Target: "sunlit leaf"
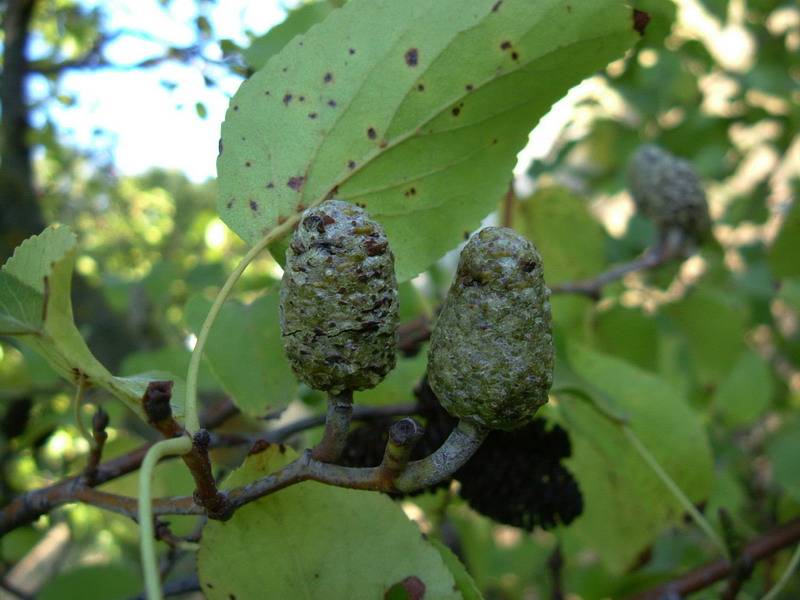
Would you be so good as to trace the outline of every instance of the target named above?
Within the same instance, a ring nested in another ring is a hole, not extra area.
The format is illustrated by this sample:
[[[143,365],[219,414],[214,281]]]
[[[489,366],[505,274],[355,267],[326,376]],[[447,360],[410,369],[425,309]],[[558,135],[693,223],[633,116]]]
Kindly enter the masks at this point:
[[[491,211],[506,190],[518,150],[526,143],[528,133],[554,102],[571,87],[615,58],[636,40],[630,9],[618,0],[580,0],[566,4],[556,0],[479,0],[466,6],[457,0],[428,1],[352,0],[305,34],[297,37],[240,88],[232,100],[222,129],[223,149],[218,160],[220,191],[218,209],[225,223],[252,244],[276,226],[329,196],[361,204],[384,225],[396,255],[400,281],[418,273],[455,245]]]
[[[147,381],[142,379],[117,378],[110,374],[92,354],[74,324],[70,292],[74,260],[77,249],[77,238],[68,227],[50,227],[41,234],[30,238],[21,244],[0,272],[0,333],[15,336],[42,355],[59,374],[73,383],[87,387],[101,386],[122,400],[131,410],[143,416],[139,401],[147,385]]]

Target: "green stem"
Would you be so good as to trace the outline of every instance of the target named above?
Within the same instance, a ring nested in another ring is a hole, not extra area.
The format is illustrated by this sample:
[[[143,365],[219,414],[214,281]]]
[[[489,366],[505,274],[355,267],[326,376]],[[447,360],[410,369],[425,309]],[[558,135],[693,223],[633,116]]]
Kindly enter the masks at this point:
[[[786,585],[791,579],[792,575],[800,563],[800,545],[798,545],[789,563],[778,581],[762,598],[762,600],[775,600]]]
[[[184,426],[191,436],[195,434],[200,428],[197,406],[197,388],[200,364],[205,346],[212,327],[224,303],[227,299],[233,287],[247,267],[261,251],[280,238],[293,227],[299,218],[299,215],[295,215],[271,231],[247,252],[230,275],[218,293],[208,313],[200,331],[191,357],[187,375]]]
[[[138,516],[140,527],[140,550],[147,600],[162,600],[163,598],[156,554],[152,508],[152,482],[154,469],[158,461],[165,456],[175,454],[183,454],[190,451],[192,447],[192,440],[187,436],[159,441],[149,449],[141,465],[139,481]]]
[[[617,423],[625,436],[655,474],[669,490],[718,549],[727,562],[731,563],[731,556],[728,548],[722,539],[707,520],[657,460],[649,451],[628,425]]]

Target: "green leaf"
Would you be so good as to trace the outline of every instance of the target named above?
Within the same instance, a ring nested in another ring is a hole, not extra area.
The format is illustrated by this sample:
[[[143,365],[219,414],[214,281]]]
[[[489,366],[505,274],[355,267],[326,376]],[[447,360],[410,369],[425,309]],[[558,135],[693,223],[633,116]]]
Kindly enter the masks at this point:
[[[689,359],[702,388],[713,390],[728,373],[731,366],[745,347],[742,316],[734,305],[720,293],[701,289],[696,289],[678,303],[665,307],[663,313],[670,318],[678,325],[685,340],[688,344]]]
[[[733,427],[750,426],[769,407],[775,388],[770,369],[765,360],[748,348],[741,353],[728,374],[722,381],[713,398],[713,406],[722,417],[726,425]]]
[[[594,550],[612,573],[620,574],[633,565],[642,551],[649,546],[664,529],[681,523],[683,510],[630,444],[619,427],[594,409],[591,404],[570,394],[558,394],[556,413],[569,430],[574,452],[569,465],[580,484],[585,500],[584,514],[570,526],[573,533]],[[699,501],[708,495],[712,482],[712,457],[705,433],[697,417],[665,380],[620,360],[583,347],[571,348],[569,358],[577,373],[612,398],[617,406],[627,414],[630,427],[666,471],[693,501]]]
[[[252,303],[247,305],[237,301],[228,301],[220,311],[207,343],[204,355],[211,369],[223,387],[242,411],[255,416],[261,416],[284,409],[296,396],[297,381],[286,359],[281,341],[279,321],[279,300],[277,288],[272,288]],[[210,301],[198,295],[192,297],[187,304],[185,318],[190,328],[197,334],[211,306]]]
[[[72,571],[50,578],[41,590],[35,597],[40,600],[122,600],[138,593],[141,589],[141,575],[129,568],[118,565],[94,565],[78,568]]]
[[[243,52],[244,57],[252,69],[257,70],[263,68],[269,59],[280,51],[296,36],[305,32],[312,26],[324,20],[336,7],[333,2],[322,0],[301,5],[290,11],[286,19],[281,23],[273,27],[265,34],[255,39],[247,50]]]
[[[591,327],[594,345],[606,352],[617,356],[641,368],[652,371],[658,371],[658,354],[659,332],[652,316],[647,316],[640,308],[629,308],[617,304],[594,311]]]
[[[446,546],[436,538],[428,538],[430,542],[439,552],[445,564],[454,576],[458,590],[462,593],[464,600],[482,600],[482,596],[475,582],[464,566],[450,548]]]
[[[797,259],[800,254],[800,202],[795,200],[778,234],[769,250],[769,262],[773,273],[776,277],[780,278],[800,275],[800,263]]]
[[[437,550],[425,539],[416,525],[406,517],[399,505],[383,494],[343,489],[306,481],[241,507],[228,522],[210,521],[205,525],[197,561],[202,590],[209,600],[261,600],[268,589],[270,597],[315,600],[332,596],[357,600],[382,599],[388,590],[410,578],[416,578],[424,586],[425,598],[443,600],[463,598],[448,567]],[[283,466],[297,454],[283,446],[272,445],[263,451],[249,456],[243,466],[232,473],[226,482],[226,487],[244,484]]]
[[[465,231],[474,230],[505,193],[518,150],[526,144],[528,133],[554,102],[572,86],[623,53],[635,41],[630,9],[618,0],[580,0],[566,4],[557,0],[478,0],[465,8],[459,0],[426,1],[352,0],[306,33],[297,37],[240,88],[232,100],[222,128],[223,150],[218,160],[220,193],[217,207],[223,220],[248,242],[255,243],[276,226],[329,196],[365,205],[372,216],[383,223],[397,258],[398,279],[405,280],[428,267],[435,259],[460,242]]]
[[[777,484],[781,486],[786,493],[797,502],[800,502],[800,469],[798,469],[798,456],[800,456],[800,425],[796,422],[788,425],[773,438],[769,442],[767,448],[767,454],[773,469],[773,475]]]
[[[49,227],[40,234],[24,241],[0,271],[0,334],[14,335],[44,357],[59,374],[76,385],[101,386],[122,400],[129,408],[143,418],[143,413],[139,402],[147,383],[142,381],[113,377],[93,355],[75,326],[72,313],[71,286],[74,259],[77,251],[77,237],[68,227]]]

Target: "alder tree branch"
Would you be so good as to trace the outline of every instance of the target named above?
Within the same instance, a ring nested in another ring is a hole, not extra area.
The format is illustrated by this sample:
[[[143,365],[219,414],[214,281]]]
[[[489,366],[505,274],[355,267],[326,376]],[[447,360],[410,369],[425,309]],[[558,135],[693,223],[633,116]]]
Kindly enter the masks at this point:
[[[672,594],[683,596],[706,588],[729,577],[733,567],[724,558],[718,558],[690,572],[658,585],[645,591],[630,596],[625,600],[660,600]],[[800,541],[800,518],[796,518],[767,532],[743,545],[740,558],[751,565],[771,555]]]
[[[26,525],[64,504],[79,501],[130,517],[135,518],[137,507],[137,499],[111,494],[93,488],[138,470],[147,451],[154,442],[149,442],[128,453],[97,465],[93,472],[90,486],[85,480],[86,472],[65,479],[49,486],[21,494],[0,511],[0,536],[19,527]],[[318,415],[300,420],[269,432],[253,434],[210,433],[209,448],[229,446],[251,446],[256,443],[280,443],[305,430],[323,425],[325,421],[325,415]],[[415,414],[418,406],[412,403],[382,406],[354,406],[353,418],[362,421],[389,416],[401,416]],[[154,500],[154,511],[157,515],[176,514],[204,514],[202,508],[195,506],[192,497],[186,497]],[[201,426],[207,430],[215,429],[239,411],[228,398],[207,408],[200,420]],[[178,457],[170,456],[163,460],[171,460]]]
[[[87,485],[85,472],[65,479],[49,486],[21,494],[6,506],[0,510],[0,537],[10,531],[32,522],[60,506],[77,500],[113,511],[115,507],[120,506],[122,510],[116,511],[129,516],[135,514],[136,500],[98,491],[92,488],[138,470],[147,452],[154,442],[149,442],[128,453],[96,466],[92,474],[92,486]],[[209,407],[201,418],[201,424],[208,429],[217,427],[239,411],[228,398]]]
[[[670,262],[681,256],[684,252],[688,241],[682,231],[675,229],[671,229],[662,236],[656,244],[647,250],[643,256],[630,262],[615,267],[593,278],[572,282],[565,282],[550,286],[553,294],[566,293],[585,295],[599,301],[602,288],[609,283],[633,272],[653,269]]]

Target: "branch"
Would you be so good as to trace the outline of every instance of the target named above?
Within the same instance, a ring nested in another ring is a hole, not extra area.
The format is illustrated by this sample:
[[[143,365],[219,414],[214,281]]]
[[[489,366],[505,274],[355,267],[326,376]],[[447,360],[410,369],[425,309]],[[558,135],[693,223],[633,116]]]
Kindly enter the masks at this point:
[[[641,257],[631,262],[613,268],[593,278],[575,282],[565,282],[551,286],[552,293],[569,293],[585,295],[596,300],[600,300],[600,293],[603,287],[609,283],[620,278],[629,273],[656,268],[681,256],[687,241],[682,231],[673,229],[668,232],[652,247]]]
[[[21,494],[0,511],[0,536],[35,520],[60,506],[77,500],[92,505],[135,519],[138,504],[135,499],[96,490],[85,484],[84,474],[79,474],[49,486]],[[300,420],[270,432],[251,435],[210,433],[210,447],[237,445],[251,445],[257,442],[280,443],[298,432],[325,424],[325,414]],[[154,443],[150,442],[128,453],[97,466],[93,472],[92,485],[97,486],[138,470],[146,453]],[[196,506],[191,496],[153,499],[154,514],[204,515],[202,508]],[[410,415],[417,411],[416,405],[411,403],[386,406],[354,406],[353,419],[366,420],[389,415]],[[239,410],[227,399],[208,408],[201,417],[201,427],[212,429],[220,425]]]
[[[625,600],[659,600],[667,597],[671,594],[682,596],[704,589],[719,581],[726,579],[730,575],[731,566],[728,562],[721,558],[710,562],[686,574],[629,597]],[[768,532],[745,544],[742,549],[741,558],[752,564],[800,541],[800,518],[796,518]]]
[[[238,507],[291,485],[307,480],[311,480],[330,485],[354,489],[389,492],[410,492],[423,489],[449,477],[471,457],[485,438],[488,431],[462,418],[441,447],[431,455],[421,460],[410,462],[401,473],[397,473],[395,459],[391,450],[385,453],[382,465],[371,468],[355,468],[329,464],[314,460],[308,451],[278,471],[240,487],[224,492],[234,506]],[[417,425],[406,433],[396,432],[400,437],[400,443],[394,442],[397,446],[405,444],[402,437],[414,438],[417,434]]]
[[[86,68],[97,69],[113,65],[103,54],[104,47],[110,42],[118,38],[122,32],[100,34],[90,48],[84,55],[73,59],[68,59],[54,63],[48,60],[39,60],[31,61],[30,66],[30,71],[47,76],[58,75],[67,70],[77,70]]]
[[[49,486],[21,494],[0,511],[0,537],[17,528],[32,522],[61,505],[77,500],[116,512],[134,518],[136,511],[136,503],[134,499],[98,491],[86,485],[85,474],[82,473]],[[97,466],[92,473],[92,485],[97,486],[138,470],[147,452],[154,442],[150,442],[128,453]],[[217,427],[239,410],[227,399],[210,407],[204,414],[201,422],[204,427],[211,428]],[[192,498],[174,500],[165,506],[163,501],[155,500],[155,506],[163,510],[175,509],[174,512],[160,514],[202,514],[202,511],[196,513],[180,512],[193,505]]]

